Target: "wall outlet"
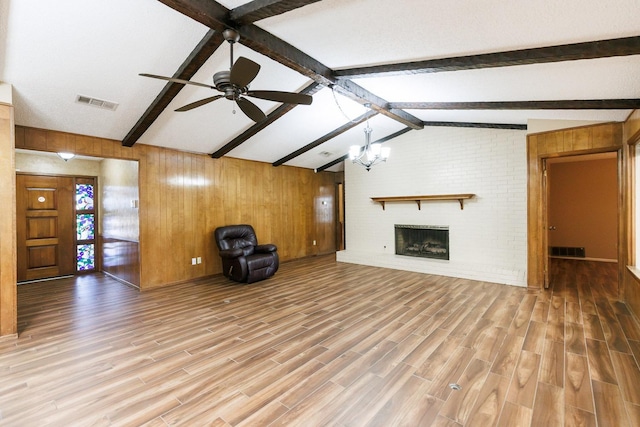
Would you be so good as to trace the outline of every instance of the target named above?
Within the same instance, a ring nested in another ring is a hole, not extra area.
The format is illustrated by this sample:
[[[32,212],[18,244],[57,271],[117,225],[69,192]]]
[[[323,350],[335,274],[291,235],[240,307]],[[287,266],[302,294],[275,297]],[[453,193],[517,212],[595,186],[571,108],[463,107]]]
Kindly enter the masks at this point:
[[[201,264],[202,263],[202,259],[201,257],[197,257],[197,264]]]
[[[192,258],[191,261],[192,265],[196,265],[197,261],[196,258]]]

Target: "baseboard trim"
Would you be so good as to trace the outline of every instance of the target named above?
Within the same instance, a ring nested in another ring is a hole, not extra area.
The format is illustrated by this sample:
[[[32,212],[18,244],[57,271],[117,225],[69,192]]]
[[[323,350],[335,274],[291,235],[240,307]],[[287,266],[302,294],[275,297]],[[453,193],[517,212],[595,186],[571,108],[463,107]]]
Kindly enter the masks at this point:
[[[550,258],[559,259],[565,259],[583,261],[607,262],[612,263],[616,263],[619,261],[616,259],[594,258],[586,257],[572,257],[554,256],[550,256]]]
[[[14,340],[18,338],[18,334],[16,333],[14,334],[9,334],[2,336],[0,336],[0,343],[7,341],[9,341]]]
[[[58,276],[45,278],[28,280],[24,281],[17,282],[17,286],[28,284],[41,282],[48,281],[57,280],[67,278],[72,278],[76,276],[72,275],[61,275],[63,276]]]
[[[140,290],[140,287],[134,284],[116,276],[106,271],[101,271],[104,275],[108,276],[114,280],[119,282],[130,287]]]

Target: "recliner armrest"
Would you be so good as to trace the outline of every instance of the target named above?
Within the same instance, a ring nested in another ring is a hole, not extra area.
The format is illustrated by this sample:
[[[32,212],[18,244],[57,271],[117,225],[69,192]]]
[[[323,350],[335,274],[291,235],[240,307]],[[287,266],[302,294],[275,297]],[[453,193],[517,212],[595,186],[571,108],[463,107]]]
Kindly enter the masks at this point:
[[[255,246],[255,252],[263,253],[276,252],[277,250],[277,246],[273,244],[263,244]]]
[[[242,255],[243,255],[243,250],[239,248],[234,248],[236,249],[220,250],[219,253],[222,258],[236,258]]]

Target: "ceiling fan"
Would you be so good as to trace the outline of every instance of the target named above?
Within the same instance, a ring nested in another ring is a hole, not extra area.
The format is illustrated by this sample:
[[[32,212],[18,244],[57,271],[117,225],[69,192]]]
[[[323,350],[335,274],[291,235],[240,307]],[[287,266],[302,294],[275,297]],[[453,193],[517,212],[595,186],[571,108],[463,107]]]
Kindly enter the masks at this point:
[[[182,84],[186,84],[216,89],[224,94],[201,99],[174,110],[178,112],[187,111],[202,106],[223,97],[236,102],[245,115],[255,122],[260,122],[266,118],[265,114],[252,102],[245,98],[250,97],[284,103],[310,105],[313,98],[309,95],[290,92],[259,90],[249,90],[249,84],[256,78],[261,66],[253,61],[241,56],[234,64],[233,57],[233,45],[241,39],[237,31],[228,29],[223,32],[223,37],[230,45],[230,70],[216,72],[213,77],[214,86],[186,80],[150,74],[140,73],[140,76],[155,78]]]

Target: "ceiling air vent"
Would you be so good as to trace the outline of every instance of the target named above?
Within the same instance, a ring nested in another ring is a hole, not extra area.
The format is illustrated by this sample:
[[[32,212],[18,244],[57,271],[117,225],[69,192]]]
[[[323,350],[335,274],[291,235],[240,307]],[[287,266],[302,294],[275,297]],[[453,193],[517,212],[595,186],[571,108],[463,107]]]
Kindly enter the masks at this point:
[[[77,95],[76,100],[77,103],[89,105],[109,110],[114,111],[116,110],[119,104],[114,102],[103,100],[82,95]]]

